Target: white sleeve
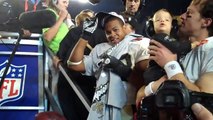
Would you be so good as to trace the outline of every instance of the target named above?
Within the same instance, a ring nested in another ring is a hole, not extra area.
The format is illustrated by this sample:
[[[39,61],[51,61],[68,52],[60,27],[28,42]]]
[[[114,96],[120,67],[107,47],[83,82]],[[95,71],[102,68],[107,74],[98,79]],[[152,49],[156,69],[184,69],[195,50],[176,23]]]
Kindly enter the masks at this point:
[[[136,56],[135,61],[136,63],[142,60],[149,59],[150,55],[148,52],[149,51],[148,46],[149,48],[150,39],[146,38],[141,39],[143,40],[138,41],[139,43],[139,47],[137,53],[136,51]]]
[[[72,28],[76,26],[75,25],[71,19],[66,19],[66,21],[65,22],[68,27],[68,28]]]

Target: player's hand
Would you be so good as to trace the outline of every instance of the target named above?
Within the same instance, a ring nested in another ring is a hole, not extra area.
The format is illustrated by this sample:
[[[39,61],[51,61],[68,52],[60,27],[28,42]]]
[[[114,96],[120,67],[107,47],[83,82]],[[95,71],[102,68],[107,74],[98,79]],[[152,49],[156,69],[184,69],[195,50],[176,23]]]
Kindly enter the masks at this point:
[[[83,24],[83,29],[81,37],[86,40],[90,40],[92,35],[96,29],[98,25],[98,19],[94,18],[92,19],[86,19]]]

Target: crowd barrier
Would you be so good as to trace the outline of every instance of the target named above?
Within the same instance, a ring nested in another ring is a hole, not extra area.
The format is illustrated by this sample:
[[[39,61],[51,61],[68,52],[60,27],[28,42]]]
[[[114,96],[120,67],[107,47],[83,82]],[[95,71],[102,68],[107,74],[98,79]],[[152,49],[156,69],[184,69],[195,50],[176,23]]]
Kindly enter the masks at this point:
[[[51,90],[51,78],[49,73],[49,69],[47,63],[47,59],[52,59],[54,55],[46,46],[43,42],[40,34],[32,34],[29,38],[25,39],[25,38],[21,39],[18,48],[12,61],[9,68],[1,88],[0,91],[0,115],[1,119],[8,120],[20,120],[24,119],[29,120],[34,120],[36,115],[41,112],[51,111],[55,111],[61,114],[63,114],[57,101],[54,97]],[[8,61],[8,59],[12,52],[14,48],[14,46],[17,41],[19,34],[15,32],[8,32],[0,31],[0,77],[2,77],[6,65]],[[77,95],[87,110],[89,111],[91,104],[78,85],[75,81],[70,78],[63,67],[63,65],[59,64],[59,69],[65,77],[74,91]],[[50,58],[46,57],[51,56]]]
[[[4,79],[4,81],[0,90],[0,116],[2,120],[34,120],[35,116],[37,113],[45,111],[44,92],[43,82],[44,78],[43,73],[44,75],[43,60],[43,43],[39,34],[32,34],[32,37],[28,39],[21,39],[18,47],[14,57],[12,60],[9,68]],[[0,76],[1,78],[4,72],[10,56],[13,50],[19,36],[19,33],[5,32],[0,32],[1,37],[0,40]]]
[[[75,81],[76,80],[72,80],[66,72],[63,65],[60,63],[59,64],[59,69],[62,73],[72,88],[75,92],[76,94],[79,98],[87,110],[89,111],[91,103],[90,102],[84,93],[79,86]],[[48,48],[46,44],[44,44],[45,48],[51,59],[53,59],[53,56],[55,56],[53,52]]]

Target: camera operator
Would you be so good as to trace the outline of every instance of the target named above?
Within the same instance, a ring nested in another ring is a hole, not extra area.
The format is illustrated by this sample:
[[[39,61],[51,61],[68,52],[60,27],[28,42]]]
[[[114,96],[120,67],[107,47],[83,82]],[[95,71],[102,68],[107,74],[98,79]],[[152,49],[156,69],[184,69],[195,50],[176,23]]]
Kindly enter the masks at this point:
[[[146,20],[148,19],[143,12],[142,13],[144,6],[145,8],[145,2],[147,1],[143,0],[122,0],[123,3],[125,7],[125,11],[121,12],[121,14],[124,18],[125,19],[130,19],[134,20],[136,24],[135,27],[135,32],[136,34],[140,34],[144,36],[145,36],[145,32],[144,27],[145,29]],[[127,21],[129,20],[124,20]]]
[[[198,120],[213,120],[213,116],[211,112],[202,105],[198,103],[196,103],[192,105],[192,110],[194,114]]]
[[[150,60],[154,60],[160,66],[165,69],[167,75],[154,82],[146,86],[141,87],[137,94],[137,98],[136,102],[138,103],[142,98],[150,95],[148,94],[145,95],[145,91],[151,94],[155,92],[158,88],[161,83],[167,79],[172,80],[176,79],[182,81],[189,90],[201,92],[213,93],[213,87],[212,89],[213,82],[211,82],[213,75],[213,52],[212,54],[213,46],[213,39],[211,36],[213,35],[212,26],[213,0],[193,0],[185,13],[181,15],[182,23],[180,27],[180,31],[189,38],[190,38],[190,42],[197,42],[201,43],[194,48],[188,53],[187,53],[185,57],[180,60],[180,65],[177,61],[177,55],[173,53],[160,43],[154,40],[151,40],[151,46],[149,47],[150,51],[149,50],[150,56]],[[185,69],[183,71],[180,66],[181,66]]]

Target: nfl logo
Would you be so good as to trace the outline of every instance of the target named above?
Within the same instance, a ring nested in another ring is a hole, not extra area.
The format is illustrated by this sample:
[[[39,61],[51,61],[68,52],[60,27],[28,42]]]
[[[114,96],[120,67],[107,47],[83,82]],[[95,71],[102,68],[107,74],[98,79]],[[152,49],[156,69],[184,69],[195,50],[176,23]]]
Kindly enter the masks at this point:
[[[1,106],[5,103],[9,102],[16,101],[22,97],[24,92],[24,90],[25,78],[27,65],[18,66],[11,64],[9,68],[3,83],[0,90],[0,106]],[[7,61],[3,62],[5,63],[0,64],[0,77],[2,77],[6,67],[6,64],[9,62]]]

